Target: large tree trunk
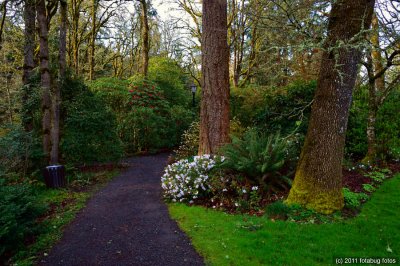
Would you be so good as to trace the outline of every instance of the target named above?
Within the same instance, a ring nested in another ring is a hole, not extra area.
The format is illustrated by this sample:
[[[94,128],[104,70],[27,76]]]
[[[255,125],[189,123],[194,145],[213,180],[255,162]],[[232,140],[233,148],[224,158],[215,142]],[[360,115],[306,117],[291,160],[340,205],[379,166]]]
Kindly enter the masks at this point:
[[[51,142],[51,138],[50,134],[51,128],[51,76],[49,68],[49,54],[48,39],[49,25],[47,20],[46,11],[46,5],[45,0],[37,0],[37,18],[39,29],[39,34],[40,50],[39,54],[40,64],[41,81],[42,93],[42,100],[41,104],[42,116],[43,151],[47,162],[48,162],[50,158]]]
[[[33,0],[25,0],[24,13],[25,30],[24,53],[23,76],[22,75],[23,85],[28,86],[32,75],[32,71],[35,66],[34,56],[35,42],[35,29],[36,25],[35,20],[36,16],[35,1]],[[29,133],[33,128],[32,116],[27,109],[24,113],[23,121],[22,121],[24,129]],[[23,107],[25,107],[29,97],[28,92],[25,87],[22,93],[22,103]]]
[[[381,52],[379,48],[380,47],[379,38],[379,22],[375,13],[372,18],[372,23],[371,42],[372,46],[371,59],[370,65],[373,68],[368,70],[374,73],[368,73],[370,78],[369,87],[368,115],[367,130],[367,134],[368,148],[367,153],[363,159],[362,162],[369,165],[374,163],[376,159],[377,154],[376,131],[375,127],[376,125],[376,118],[378,110],[380,103],[380,99],[379,94],[385,92],[385,75],[383,74],[375,79],[374,76],[382,70],[383,68]]]
[[[227,41],[227,4],[226,0],[219,0],[217,1],[203,1],[203,8],[202,25],[203,29],[202,36],[202,97],[201,101],[199,154],[211,154],[216,153],[219,147],[229,141],[229,51]]]
[[[146,0],[140,0],[141,8],[141,32],[142,46],[141,55],[142,59],[141,74],[143,74],[146,78],[148,70],[149,54],[149,33],[148,14],[148,9],[147,5]]]
[[[361,31],[369,28],[374,6],[374,0],[338,0],[333,5],[329,20],[327,40],[324,45],[325,50],[323,54],[316,92],[314,99],[308,131],[298,164],[293,185],[286,202],[290,204],[299,204],[323,213],[330,213],[343,207],[342,180],[342,163],[349,110],[352,99],[352,92],[357,74],[357,66],[361,56],[361,52],[357,45],[356,41],[361,38]]]
[[[51,145],[52,143],[50,158],[50,164],[59,164],[59,153],[60,131],[60,116],[61,94],[61,90],[63,83],[65,79],[66,63],[66,43],[67,21],[67,0],[60,0],[60,30],[59,34],[60,38],[59,43],[59,75],[57,84],[54,89],[53,95],[52,108],[52,117],[51,140]]]

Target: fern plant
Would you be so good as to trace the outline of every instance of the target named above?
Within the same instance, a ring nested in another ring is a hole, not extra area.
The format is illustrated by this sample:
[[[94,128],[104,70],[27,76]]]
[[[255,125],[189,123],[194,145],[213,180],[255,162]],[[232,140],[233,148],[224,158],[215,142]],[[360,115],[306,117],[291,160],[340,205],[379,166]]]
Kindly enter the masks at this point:
[[[291,185],[291,180],[287,177],[280,174],[280,171],[285,164],[289,159],[289,152],[290,144],[286,140],[281,138],[279,133],[274,135],[267,136],[259,133],[253,129],[246,132],[242,139],[234,137],[232,139],[232,143],[225,145],[221,150],[226,160],[222,163],[222,167],[244,174],[249,180],[252,183],[263,186],[269,185],[269,189],[274,189],[278,185],[287,188],[287,184]]]

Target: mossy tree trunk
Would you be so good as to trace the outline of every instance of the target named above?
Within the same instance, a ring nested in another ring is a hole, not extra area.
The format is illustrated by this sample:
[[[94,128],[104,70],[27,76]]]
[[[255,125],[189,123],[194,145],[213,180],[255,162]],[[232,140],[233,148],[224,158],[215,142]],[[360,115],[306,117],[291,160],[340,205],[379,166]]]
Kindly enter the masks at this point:
[[[299,204],[322,213],[330,213],[343,207],[342,180],[342,163],[349,110],[352,99],[352,93],[357,74],[357,66],[361,57],[361,49],[358,45],[363,36],[363,31],[369,29],[375,1],[371,0],[338,0],[333,4],[329,20],[327,40],[325,41],[317,87],[314,99],[308,131],[298,164],[293,185],[286,202],[290,204]]]
[[[148,5],[146,1],[147,0],[140,0],[141,8],[141,31],[142,47],[141,52],[142,62],[140,73],[147,77],[149,58],[149,33],[148,12]]]
[[[361,162],[369,165],[374,163],[376,159],[377,154],[376,131],[376,120],[379,107],[380,103],[380,95],[384,94],[385,88],[385,76],[383,71],[380,76],[377,76],[383,69],[382,59],[379,40],[379,24],[378,17],[374,13],[372,20],[371,45],[372,45],[371,54],[368,58],[368,64],[367,69],[369,80],[368,118],[367,125],[367,134],[368,148],[367,153]]]
[[[22,78],[24,86],[29,86],[31,75],[32,77],[32,72],[35,67],[34,53],[35,45],[35,33],[36,27],[35,18],[36,14],[35,1],[33,0],[25,0],[24,13],[24,18],[25,28],[24,32],[25,36],[24,45],[24,55],[23,74]],[[22,93],[23,117],[22,121],[25,131],[30,132],[33,128],[32,114],[24,108],[26,107],[29,95],[26,89]]]
[[[60,0],[60,13],[59,42],[59,73],[57,85],[54,87],[52,103],[52,118],[51,139],[51,143],[50,164],[59,164],[59,154],[60,132],[60,116],[61,94],[61,89],[65,80],[66,70],[66,46],[67,24],[67,0]]]
[[[227,40],[227,0],[219,0],[217,1],[203,1],[202,26],[203,26],[202,39],[202,93],[200,119],[200,129],[199,154],[211,154],[216,153],[219,147],[229,141],[229,52]]]
[[[42,96],[41,103],[42,117],[43,151],[45,155],[46,161],[48,162],[50,158],[51,144],[51,137],[50,135],[51,129],[51,76],[49,66],[49,47],[48,40],[49,26],[49,22],[47,17],[46,2],[45,0],[38,0],[36,8],[37,12],[37,20],[39,28],[39,37],[40,49],[39,54],[40,66],[41,82]]]
[[[88,62],[89,60],[89,80],[93,80],[94,79],[94,75],[95,55],[95,44],[97,32],[96,26],[97,27],[96,23],[97,17],[96,18],[98,6],[98,0],[92,0],[91,17],[91,24],[90,43],[90,48]]]

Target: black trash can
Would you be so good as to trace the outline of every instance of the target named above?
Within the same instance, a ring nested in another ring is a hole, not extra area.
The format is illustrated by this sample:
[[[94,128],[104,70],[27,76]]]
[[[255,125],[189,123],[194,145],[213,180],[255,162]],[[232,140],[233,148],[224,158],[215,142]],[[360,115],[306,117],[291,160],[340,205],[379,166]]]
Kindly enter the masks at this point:
[[[56,188],[65,187],[66,185],[65,171],[65,167],[62,165],[50,165],[52,166],[47,166],[44,170],[44,177],[47,187],[52,188]]]

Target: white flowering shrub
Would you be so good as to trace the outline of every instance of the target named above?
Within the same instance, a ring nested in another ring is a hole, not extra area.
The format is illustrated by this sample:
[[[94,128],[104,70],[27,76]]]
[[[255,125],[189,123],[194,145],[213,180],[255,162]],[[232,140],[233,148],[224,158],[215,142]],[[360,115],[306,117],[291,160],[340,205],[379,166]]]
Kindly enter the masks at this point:
[[[225,158],[217,157],[213,157],[209,155],[203,155],[201,156],[194,156],[192,160],[184,159],[177,162],[166,167],[165,172],[161,179],[162,187],[164,190],[164,196],[172,201],[187,202],[191,203],[196,199],[205,195],[210,192],[209,178],[208,174],[212,168],[213,168]]]

